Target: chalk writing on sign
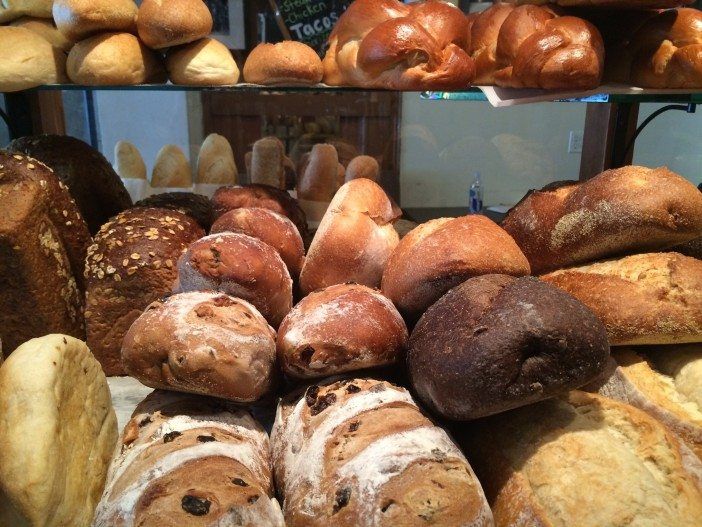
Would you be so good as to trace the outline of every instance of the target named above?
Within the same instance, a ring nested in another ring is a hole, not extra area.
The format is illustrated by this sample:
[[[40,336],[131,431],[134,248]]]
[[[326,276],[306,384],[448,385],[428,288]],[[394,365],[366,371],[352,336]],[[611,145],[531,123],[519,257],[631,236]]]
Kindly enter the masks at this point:
[[[325,43],[335,24],[351,1],[290,0],[277,0],[276,3],[281,17],[292,39],[302,41],[315,48],[320,49]]]

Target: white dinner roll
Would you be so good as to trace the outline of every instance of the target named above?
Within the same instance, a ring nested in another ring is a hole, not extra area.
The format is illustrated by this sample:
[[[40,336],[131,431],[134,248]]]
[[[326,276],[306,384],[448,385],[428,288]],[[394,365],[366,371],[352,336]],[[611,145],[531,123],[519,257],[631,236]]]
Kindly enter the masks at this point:
[[[53,17],[58,29],[70,39],[77,41],[97,33],[106,32],[129,32],[136,33],[136,18],[138,9],[134,0],[54,0],[53,9]]]
[[[35,32],[23,27],[3,26],[0,29],[0,54],[2,58],[0,62],[0,92],[11,92],[23,90],[46,84],[59,83],[65,81],[65,54]]]
[[[22,27],[34,32],[49,42],[55,47],[63,51],[68,52],[75,42],[67,38],[64,34],[59,31],[50,19],[29,17],[23,17],[12,22],[10,25],[16,27]]]
[[[215,39],[205,38],[192,43],[170,49],[166,57],[166,65],[170,79],[174,84],[211,86],[218,85],[232,85],[238,82],[240,74],[239,69],[229,49],[223,44]]]

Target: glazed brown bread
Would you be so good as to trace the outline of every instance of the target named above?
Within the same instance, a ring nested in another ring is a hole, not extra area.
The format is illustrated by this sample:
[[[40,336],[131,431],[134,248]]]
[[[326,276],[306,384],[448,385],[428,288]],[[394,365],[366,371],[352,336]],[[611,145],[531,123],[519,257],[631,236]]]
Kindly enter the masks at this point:
[[[517,245],[500,227],[486,217],[476,215],[452,219],[444,218],[430,221],[416,228],[403,238],[389,260],[382,279],[382,291],[410,321],[416,321],[423,312],[451,288],[474,276],[496,273],[521,276],[530,274],[529,264]]]
[[[211,203],[207,197],[201,195],[188,192],[171,192],[167,193],[155,194],[137,202],[134,207],[149,207],[162,208],[172,210],[176,210],[191,217],[196,220],[201,227],[206,231],[212,226],[214,214],[213,208]]]
[[[136,33],[136,24],[137,6],[134,0],[54,0],[52,10],[54,20],[59,30],[69,39],[75,42],[97,33],[106,32],[121,32]]]
[[[542,279],[568,292],[586,304],[605,323],[611,345],[673,344],[702,342],[702,261],[674,253],[653,253],[638,255],[559,271],[543,276]]]
[[[275,364],[275,332],[255,308],[249,303],[222,293],[204,292],[190,292],[175,295],[165,300],[153,302],[132,325],[124,338],[121,355],[127,373],[149,387],[186,392],[217,397],[241,403],[251,403],[261,398],[270,391],[274,380]]]
[[[297,187],[299,200],[330,202],[344,181],[344,168],[339,162],[338,152],[333,145],[320,143],[313,146],[300,177]]]
[[[223,187],[217,190],[212,199],[216,218],[229,211],[240,208],[265,208],[286,216],[294,223],[305,242],[308,237],[308,230],[307,221],[304,213],[296,201],[285,191],[266,185],[254,185]]]
[[[293,395],[280,401],[271,437],[273,460],[278,490],[284,498],[284,513],[287,527],[353,527],[357,526],[406,527],[433,525],[445,527],[471,526],[486,527],[493,525],[492,516],[479,483],[463,455],[444,431],[436,426],[422,413],[406,390],[383,381],[368,379],[350,379],[308,387],[303,396]]]
[[[208,527],[213,526],[284,527],[282,513],[274,495],[268,437],[260,425],[245,411],[223,401],[181,394],[157,391],[148,396],[136,409],[125,430],[121,449],[111,465],[107,486],[97,510],[93,527]]]
[[[45,84],[65,82],[66,58],[64,53],[35,32],[25,27],[0,26],[0,46],[3,56],[0,62],[0,92],[14,92],[32,88]]]
[[[428,90],[455,90],[469,87],[475,75],[475,67],[473,61],[466,52],[468,45],[468,21],[459,9],[437,0],[430,0],[409,6],[397,0],[355,0],[337,22],[329,39],[329,47],[323,62],[325,83],[336,86],[351,86],[415,91]]]
[[[266,43],[259,44],[252,50],[247,59],[243,69],[244,81],[248,83],[267,85],[314,85],[322,82],[323,72],[322,63],[315,50],[303,43],[291,40],[287,40],[276,44]]]
[[[403,356],[407,341],[408,333],[404,321],[391,302],[379,292],[365,286],[353,284],[340,284],[312,293],[295,306],[282,322],[277,336],[277,352],[283,371],[289,376],[301,379],[317,378],[375,367],[391,365],[400,361]]]
[[[512,5],[499,3],[473,17],[470,35],[470,54],[475,61],[477,74],[474,83],[519,88],[570,89],[589,89],[600,85],[604,70],[604,46],[601,35],[593,25],[583,19],[571,16],[560,16],[549,7],[527,5],[516,7]]]
[[[51,168],[58,177],[67,187],[78,206],[93,235],[109,218],[132,206],[132,200],[120,179],[104,156],[97,150],[80,140],[69,136],[49,135],[26,136],[12,142],[6,147],[9,151],[22,153],[39,160]]]
[[[321,222],[310,247],[300,278],[301,289],[304,294],[333,285],[349,282],[353,282],[372,287],[378,287],[388,259],[399,242],[399,237],[391,224],[400,216],[400,211],[394,208],[392,203],[380,186],[370,180],[360,179],[348,182],[336,193]]]
[[[27,340],[54,332],[84,338],[83,303],[84,280],[82,274],[83,263],[90,240],[88,229],[66,188],[48,167],[33,159],[0,151],[0,222],[0,338],[5,356]]]
[[[168,71],[170,80],[175,84],[183,85],[208,86],[235,85],[239,79],[239,69],[230,51],[225,45],[214,39],[204,38],[194,42],[170,49],[166,56],[166,67]]]
[[[629,166],[606,171],[585,182],[567,182],[550,185],[539,191],[532,191],[507,214],[502,226],[515,240],[529,260],[533,274],[541,274],[557,269],[621,254],[653,251],[670,247],[699,237],[702,232],[702,195],[692,183],[665,168],[650,169],[645,167]]]
[[[190,243],[205,234],[194,219],[177,211],[154,208],[134,208],[121,213],[101,228],[88,252],[85,272],[88,282],[86,298],[86,320],[88,344],[108,376],[124,374],[120,353],[123,338],[129,328],[149,304],[171,292],[177,279],[177,261]]]
[[[596,388],[601,395],[624,402],[645,411],[676,433],[702,460],[702,346],[698,344],[681,346],[670,346],[627,348],[616,349],[612,354],[616,362],[606,373],[604,379],[587,390]]]
[[[231,232],[223,232],[205,237],[191,244],[178,262],[178,291],[221,291],[249,302],[255,306],[272,326],[277,328],[282,320],[292,307],[292,280],[285,264],[275,249],[260,240],[244,234]]]
[[[143,0],[139,8],[137,20],[137,28],[140,39],[149,47],[155,49],[162,49],[192,42],[208,36],[212,32],[213,22],[212,16],[206,4],[201,0]]]
[[[702,496],[699,479],[702,463],[690,450],[660,423],[640,410],[616,401],[574,390],[568,398],[550,400],[485,420],[473,426],[462,443],[484,486],[498,527],[521,525],[552,527],[576,525],[580,527],[695,527],[702,516]]]
[[[258,239],[269,245],[277,251],[287,267],[291,277],[296,281],[299,277],[304,260],[304,243],[297,229],[290,219],[280,214],[264,208],[239,208],[228,212],[218,218],[211,228],[211,234],[217,234],[223,232],[238,232]]]
[[[563,393],[592,381],[603,371],[609,358],[609,348],[605,328],[592,312],[574,298],[556,288],[530,277],[516,278],[504,275],[487,275],[468,280],[448,293],[427,310],[412,332],[409,343],[408,366],[412,384],[423,402],[444,417],[460,420],[474,419],[533,403]]]

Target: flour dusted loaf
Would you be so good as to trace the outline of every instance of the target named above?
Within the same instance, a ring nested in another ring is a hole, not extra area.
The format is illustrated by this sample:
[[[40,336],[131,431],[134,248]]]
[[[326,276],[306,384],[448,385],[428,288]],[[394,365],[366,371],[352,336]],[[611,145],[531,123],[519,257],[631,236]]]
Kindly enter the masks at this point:
[[[501,226],[513,237],[529,260],[534,274],[541,274],[557,269],[608,257],[630,253],[654,251],[667,248],[699,237],[702,230],[702,195],[691,182],[665,168],[651,168],[628,166],[606,171],[585,182],[568,182],[552,184],[539,191],[532,191],[510,211]]]
[[[680,440],[660,423],[641,410],[597,395],[574,391],[569,396],[532,405],[476,423],[468,432],[466,441],[462,443],[484,486],[498,527],[521,525],[552,527],[576,525],[580,527],[695,527],[702,516],[701,462]]]
[[[97,362],[83,342],[69,336],[54,334],[28,341],[17,349],[0,368],[0,496],[0,525],[7,527],[89,527],[103,488],[109,463],[117,441],[117,423],[106,378]]]
[[[277,340],[278,355],[284,372],[294,378],[317,378],[346,372],[398,363],[403,357],[408,335],[404,321],[390,300],[383,296],[379,291],[358,284],[339,284],[312,293],[295,306],[283,321],[279,329]]]
[[[643,254],[557,271],[541,277],[546,281],[568,292],[583,302],[605,323],[611,345],[673,344],[702,342],[702,261],[672,252]]]
[[[90,236],[86,225],[76,205],[65,186],[50,169],[38,161],[22,155],[0,151],[0,268],[0,337],[5,354],[9,354],[22,343],[32,338],[42,336],[50,332],[59,332],[82,338],[85,334],[83,315],[83,294],[84,290],[83,267]]]
[[[285,520],[288,527],[415,526],[493,526],[492,516],[480,486],[464,456],[442,429],[437,427],[422,413],[406,390],[386,382],[369,379],[348,379],[309,387],[302,396],[292,395],[280,402],[271,438],[276,480],[279,492],[283,496]]]
[[[88,282],[86,298],[86,320],[88,344],[102,365],[107,375],[122,375],[124,371],[120,356],[122,340],[129,327],[150,303],[171,292],[177,279],[177,261],[190,243],[203,235],[203,231],[195,220],[177,211],[154,208],[134,208],[121,213],[101,228],[88,252],[85,271]]]
[[[110,466],[107,485],[97,510],[93,527],[271,527],[284,527],[281,510],[274,496],[268,438],[265,432],[249,413],[223,401],[170,392],[156,391],[147,397],[136,409],[125,429],[121,450]]]
[[[222,293],[206,292],[188,292],[174,295],[164,300],[153,302],[132,325],[124,338],[121,355],[126,372],[147,386],[212,396],[243,403],[251,403],[263,397],[270,389],[274,381],[275,363],[275,332],[255,308],[247,302]]]

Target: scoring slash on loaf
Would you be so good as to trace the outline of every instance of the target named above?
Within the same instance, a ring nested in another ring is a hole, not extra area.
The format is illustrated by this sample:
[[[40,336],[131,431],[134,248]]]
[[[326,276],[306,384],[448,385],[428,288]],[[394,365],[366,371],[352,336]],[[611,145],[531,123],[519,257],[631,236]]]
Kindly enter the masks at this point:
[[[445,527],[471,526],[488,527],[493,525],[492,516],[480,485],[466,459],[444,431],[436,426],[422,413],[406,390],[386,382],[369,379],[348,379],[309,387],[302,396],[294,393],[279,404],[271,438],[276,480],[279,491],[284,498],[284,512],[287,527],[369,526],[382,527],[418,527],[430,524]]]

